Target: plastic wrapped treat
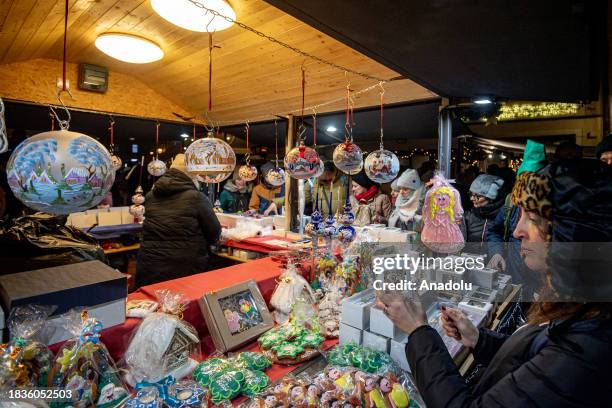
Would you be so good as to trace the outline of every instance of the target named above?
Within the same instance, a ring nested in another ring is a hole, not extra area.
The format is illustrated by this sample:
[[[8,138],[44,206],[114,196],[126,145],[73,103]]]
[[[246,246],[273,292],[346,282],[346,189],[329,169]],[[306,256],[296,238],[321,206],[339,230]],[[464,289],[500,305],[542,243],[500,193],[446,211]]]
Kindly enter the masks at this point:
[[[169,375],[177,379],[190,375],[197,364],[195,358],[200,355],[200,349],[199,338],[193,326],[181,318],[187,302],[181,293],[175,293],[165,290],[157,290],[156,294],[160,307],[159,311],[146,316],[133,335],[124,356],[125,363],[128,369],[126,380],[132,386],[141,381],[156,382]]]
[[[169,376],[156,383],[152,383],[144,381],[135,385],[135,395],[126,400],[122,407],[125,408],[160,408],[164,407],[181,408],[194,408],[207,407],[209,400],[209,392],[194,381],[188,380],[176,381],[173,377]]]
[[[8,326],[11,337],[10,343],[0,344],[0,391],[18,388],[42,387],[47,385],[49,375],[53,362],[53,355],[45,345],[35,340],[36,335],[43,326],[48,316],[53,312],[53,308],[46,306],[29,305],[13,308],[8,319]]]
[[[80,316],[76,313],[71,314],[67,319],[67,326],[75,334],[75,338],[66,342],[57,353],[54,365],[49,376],[48,386],[72,390],[72,400],[64,402],[54,402],[50,403],[51,408],[76,407],[88,407],[94,405],[99,408],[108,408],[116,406],[128,397],[127,388],[121,380],[113,360],[105,346],[99,339],[102,325],[97,319],[88,317],[87,312],[83,311]]]
[[[270,300],[270,304],[276,309],[273,313],[275,321],[279,324],[286,323],[293,306],[298,299],[302,299],[311,303],[315,302],[314,294],[309,284],[302,276],[298,274],[295,267],[290,264],[285,272],[278,278],[275,290]]]
[[[451,186],[449,181],[440,174],[436,174],[433,179],[433,185],[427,193],[425,199],[423,210],[423,217],[424,223],[421,238],[422,243],[434,252],[441,253],[456,253],[463,249],[465,242],[458,224],[462,221],[463,213],[459,192]]]
[[[290,319],[288,323],[277,327],[263,334],[258,340],[260,346],[268,358],[276,363],[287,365],[297,364],[311,359],[320,354],[319,348],[320,344],[324,341],[324,337],[316,330],[309,330],[301,325],[295,323]]]

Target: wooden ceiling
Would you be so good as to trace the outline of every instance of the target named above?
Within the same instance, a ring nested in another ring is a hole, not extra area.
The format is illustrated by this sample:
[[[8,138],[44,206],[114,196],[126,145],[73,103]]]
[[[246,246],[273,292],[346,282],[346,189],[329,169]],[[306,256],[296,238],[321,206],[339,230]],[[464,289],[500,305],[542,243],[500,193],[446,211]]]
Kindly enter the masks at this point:
[[[156,14],[147,0],[70,0],[68,48],[68,60],[77,63],[85,62],[105,66],[111,70],[134,76],[188,111],[200,115],[206,111],[208,103],[208,37],[206,33],[192,32],[173,25]],[[303,57],[235,25],[214,35],[214,43],[221,48],[213,50],[213,119],[229,123],[270,119],[275,114],[287,114],[301,106],[301,65],[305,66],[307,78],[306,107],[343,97],[347,80],[344,72]],[[2,0],[0,4],[0,64],[39,58],[60,59],[62,52],[64,0]],[[230,0],[238,21],[312,54],[340,65],[384,79],[398,77],[397,73],[389,69],[261,0]],[[124,63],[106,56],[95,48],[94,39],[103,32],[120,32],[136,34],[154,41],[162,47],[166,55],[161,61],[141,65]],[[436,95],[406,78],[385,84],[385,102],[390,103],[430,98]],[[379,100],[378,91],[371,91],[355,98],[356,107],[376,105]],[[359,90],[374,85],[375,81],[349,74],[351,90]],[[321,108],[321,112],[343,109],[345,103],[341,101]]]

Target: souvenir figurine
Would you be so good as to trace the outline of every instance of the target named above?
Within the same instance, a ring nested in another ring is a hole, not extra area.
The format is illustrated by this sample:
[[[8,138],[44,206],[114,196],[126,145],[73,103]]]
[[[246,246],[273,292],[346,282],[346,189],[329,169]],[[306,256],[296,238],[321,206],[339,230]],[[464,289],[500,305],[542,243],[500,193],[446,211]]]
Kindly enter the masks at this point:
[[[458,252],[464,247],[465,243],[462,233],[458,224],[461,222],[463,213],[460,196],[457,190],[451,186],[449,181],[439,174],[436,174],[433,179],[433,184],[426,195],[423,210],[423,215],[424,223],[421,235],[421,239],[424,245],[435,252],[449,254]]]

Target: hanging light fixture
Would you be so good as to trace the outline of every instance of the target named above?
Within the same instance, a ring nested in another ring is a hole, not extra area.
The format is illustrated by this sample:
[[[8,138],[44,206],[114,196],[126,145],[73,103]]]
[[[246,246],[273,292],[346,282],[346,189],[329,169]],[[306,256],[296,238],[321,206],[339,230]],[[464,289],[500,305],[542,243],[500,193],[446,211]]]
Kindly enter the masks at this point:
[[[133,63],[149,63],[159,60],[164,57],[164,52],[158,45],[147,39],[129,34],[113,33],[106,33],[101,35],[96,39],[95,44],[98,49],[111,57],[124,62]]]
[[[220,0],[151,0],[151,5],[155,12],[163,18],[173,24],[185,29],[198,32],[209,32],[220,31],[228,28],[233,25],[233,21],[228,21],[228,19],[235,20],[236,15],[233,9],[226,1]],[[214,15],[205,9],[213,10],[229,19]]]

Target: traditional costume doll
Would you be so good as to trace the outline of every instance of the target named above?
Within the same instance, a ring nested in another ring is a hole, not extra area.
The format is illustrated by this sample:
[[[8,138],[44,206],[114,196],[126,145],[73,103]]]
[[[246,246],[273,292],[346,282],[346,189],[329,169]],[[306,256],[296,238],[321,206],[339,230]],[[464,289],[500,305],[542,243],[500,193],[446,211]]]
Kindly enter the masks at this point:
[[[433,185],[426,195],[423,211],[424,220],[424,224],[421,236],[422,243],[436,253],[455,253],[461,250],[465,244],[464,239],[458,224],[462,220],[463,211],[461,204],[460,196],[457,190],[450,185],[449,181],[439,174],[436,174],[433,179]]]

